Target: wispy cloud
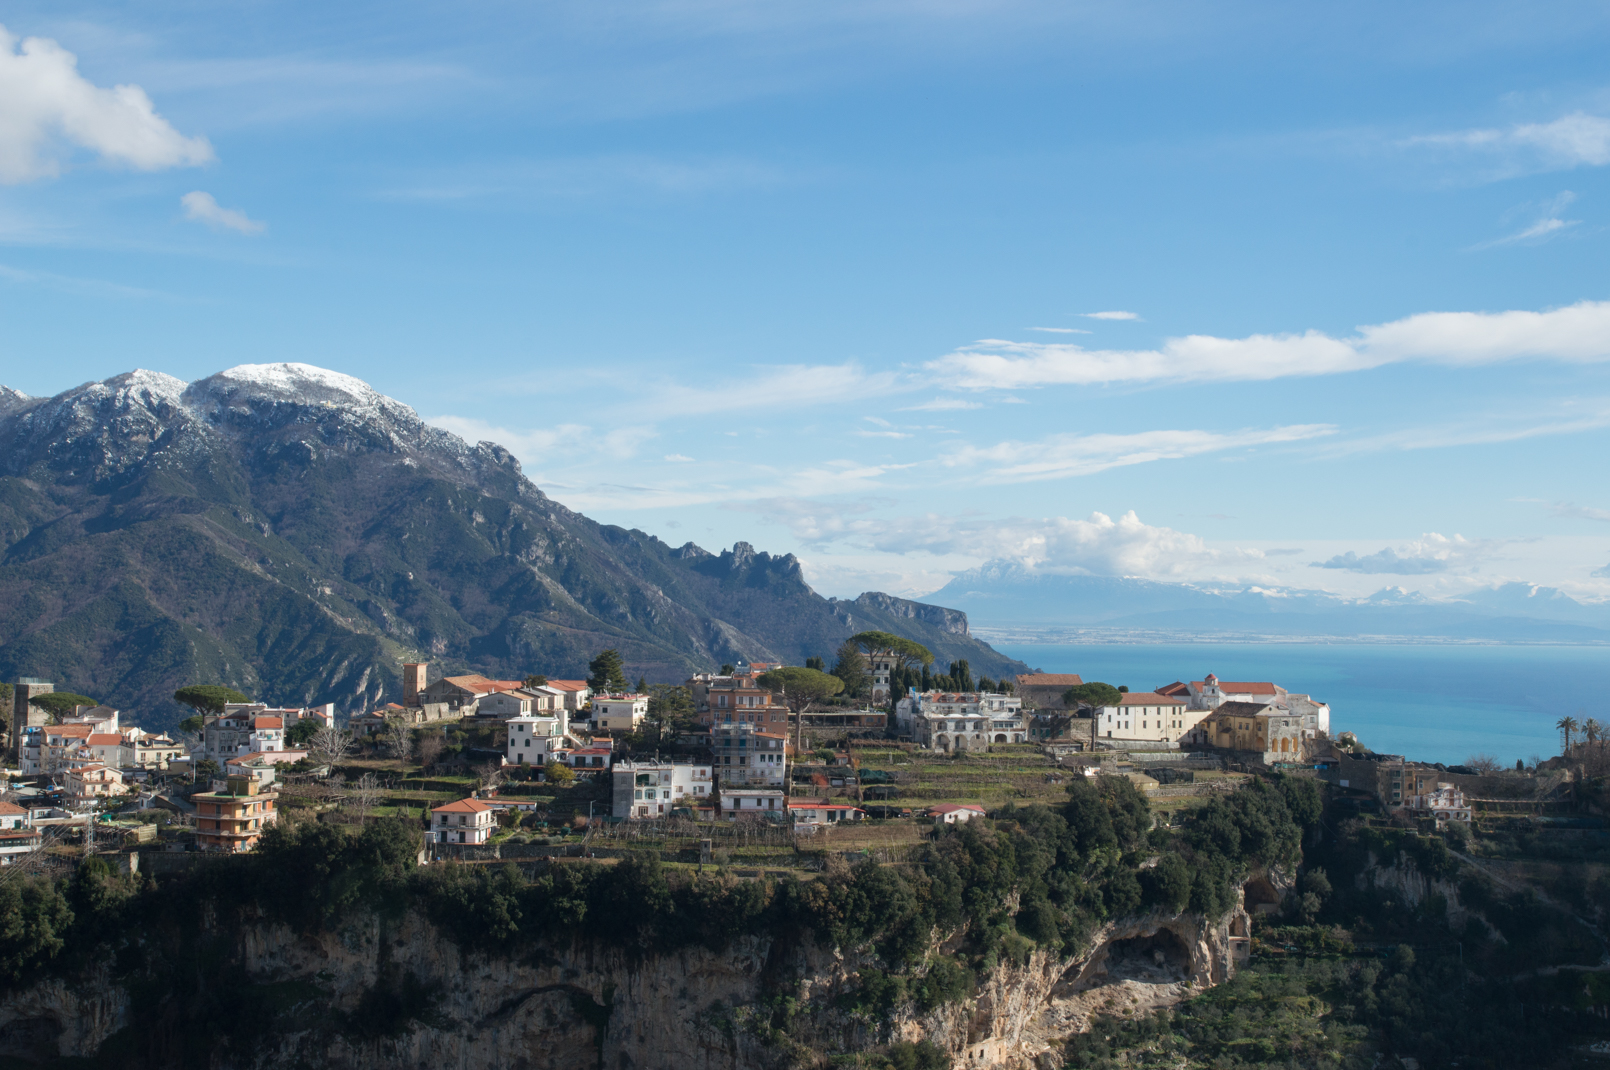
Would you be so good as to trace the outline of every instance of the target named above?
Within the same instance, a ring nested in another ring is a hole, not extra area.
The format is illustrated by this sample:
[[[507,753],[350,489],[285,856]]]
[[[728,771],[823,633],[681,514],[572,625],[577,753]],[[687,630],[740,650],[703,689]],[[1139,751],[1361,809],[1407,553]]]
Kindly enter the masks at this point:
[[[914,411],[958,411],[984,408],[983,403],[956,398],[936,398],[934,400],[916,405],[903,407],[897,411],[907,412]]]
[[[1237,339],[1198,335],[1169,339],[1156,350],[1096,350],[1069,343],[1033,343],[991,339],[965,346],[924,366],[942,385],[961,390],[1011,389],[1052,385],[1086,385],[1118,382],[1267,380],[1277,378],[1345,373],[1416,360],[1459,366],[1481,365],[1526,358],[1596,363],[1610,359],[1610,302],[1586,301],[1545,312],[1426,312],[1384,324],[1358,328],[1355,337],[1343,339],[1312,330],[1299,334],[1260,334]]]
[[[252,220],[243,211],[223,208],[211,194],[201,191],[191,191],[180,198],[188,219],[201,222],[215,230],[228,230],[247,235],[261,234],[266,228],[266,224]]]
[[[1541,213],[1529,224],[1518,231],[1503,237],[1472,246],[1470,251],[1516,244],[1541,244],[1579,225],[1582,220],[1569,220],[1560,218],[1566,207],[1575,201],[1576,195],[1570,191],[1564,191],[1543,204]]]
[[[789,175],[772,165],[746,158],[673,158],[633,154],[496,164],[427,173],[408,183],[380,192],[383,200],[441,202],[515,198],[541,201],[587,199],[637,192],[687,196],[773,186],[785,181],[799,181],[799,174]]]
[[[665,454],[663,460],[668,462],[681,463],[689,463],[694,461],[694,458],[678,453]]]
[[[1114,468],[1225,451],[1314,439],[1336,433],[1332,425],[1316,424],[1245,430],[1226,434],[1199,430],[1163,430],[1124,434],[1058,434],[1036,441],[1006,441],[990,447],[961,446],[942,458],[947,467],[977,469],[977,481],[989,483],[1018,483],[1089,475]]]
[[[1484,154],[1496,158],[1503,173],[1569,169],[1581,166],[1600,166],[1610,163],[1610,119],[1579,111],[1548,122],[1516,124],[1506,128],[1482,128],[1413,137],[1401,142],[1405,146],[1453,149]]]
[[[1090,334],[1094,332],[1087,330],[1074,328],[1054,327],[1028,327],[1027,330],[1039,332],[1065,334]]]
[[[1553,516],[1566,518],[1583,519],[1605,522],[1610,522],[1610,510],[1601,509],[1581,506],[1571,502],[1559,502],[1554,504],[1552,511]]]
[[[0,25],[0,182],[15,184],[58,175],[68,145],[92,151],[104,161],[146,171],[203,164],[215,158],[206,138],[183,136],[156,112],[152,101],[138,85],[121,85],[108,89],[96,86],[78,74],[76,57],[52,40],[34,37],[21,40]]]
[[[1122,321],[1133,321],[1141,318],[1137,313],[1126,311],[1103,311],[1081,314],[1086,317],[1099,320]]]
[[[126,298],[156,298],[172,299],[171,295],[153,290],[100,280],[80,278],[35,270],[20,269],[0,264],[0,279],[15,283],[39,285],[58,290],[91,296]]]

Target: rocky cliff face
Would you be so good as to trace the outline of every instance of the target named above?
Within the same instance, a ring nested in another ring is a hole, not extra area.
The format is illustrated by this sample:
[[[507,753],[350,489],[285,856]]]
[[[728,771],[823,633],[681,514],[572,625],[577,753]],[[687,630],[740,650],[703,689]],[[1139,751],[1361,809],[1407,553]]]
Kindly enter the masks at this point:
[[[415,914],[391,920],[367,914],[335,932],[299,937],[281,926],[247,924],[222,935],[253,1000],[273,999],[309,1029],[271,1032],[245,1050],[228,1052],[215,1065],[231,1068],[321,1065],[358,1070],[451,1066],[471,1070],[767,1070],[814,1065],[825,1052],[857,1050],[896,1040],[929,1040],[952,1052],[956,1066],[977,1070],[1033,1070],[1061,1066],[1060,1044],[1098,1012],[1131,1013],[1176,1002],[1231,976],[1228,931],[1239,910],[1215,925],[1189,915],[1129,919],[1103,928],[1087,952],[1069,960],[1036,951],[1025,964],[996,969],[969,1000],[920,1015],[908,1006],[881,1022],[842,1011],[835,997],[855,986],[860,962],[806,942],[749,937],[718,952],[700,949],[641,959],[584,945],[521,959],[465,953]],[[134,1021],[137,983],[116,983],[105,966],[70,982],[53,979],[0,999],[0,1056],[97,1058],[149,1021]],[[394,1035],[365,1037],[365,1015],[384,1005],[373,994],[417,983],[430,1004]]]
[[[622,649],[630,675],[675,681],[730,661],[826,658],[856,629],[889,629],[929,645],[940,659],[968,658],[977,671],[1001,676],[1022,668],[968,635],[964,614],[880,595],[842,604],[813,593],[793,555],[772,556],[741,542],[720,555],[593,522],[544,496],[503,446],[472,445],[424,423],[413,410],[350,377],[303,364],[246,365],[188,384],[160,373],[136,371],[42,400],[0,389],[0,676],[43,676],[165,726],[181,712],[168,696],[185,683],[218,681],[276,703],[334,702],[348,711],[399,695],[401,661],[429,659],[434,671],[478,671],[503,679],[534,671],[575,677],[603,646]]]

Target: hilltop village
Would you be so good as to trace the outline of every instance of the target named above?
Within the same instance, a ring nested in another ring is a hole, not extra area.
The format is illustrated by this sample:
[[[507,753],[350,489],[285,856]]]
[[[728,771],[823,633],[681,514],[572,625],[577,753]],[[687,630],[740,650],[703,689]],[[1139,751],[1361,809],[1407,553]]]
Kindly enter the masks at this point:
[[[891,826],[962,822],[1004,804],[1059,791],[1066,778],[1121,774],[1153,798],[1163,819],[1250,774],[1278,771],[1322,779],[1363,806],[1469,823],[1471,794],[1501,794],[1513,781],[1480,789],[1478,771],[1422,765],[1364,751],[1349,736],[1334,740],[1328,704],[1272,681],[1226,681],[1211,673],[1138,692],[1065,674],[1024,673],[1008,679],[975,678],[964,661],[938,672],[926,648],[890,633],[865,633],[844,644],[831,673],[820,658],[801,668],[761,662],[729,664],[673,684],[627,686],[618,652],[601,652],[586,679],[491,679],[475,674],[433,676],[427,661],[404,664],[402,699],[339,719],[334,706],[277,707],[215,685],[193,685],[175,696],[197,711],[173,732],[146,732],[123,712],[30,678],[12,684],[14,730],[8,737],[9,777],[0,859],[36,854],[63,836],[183,852],[249,852],[286,810],[317,815],[406,816],[421,822],[434,860],[502,855],[538,840],[620,836],[614,826],[639,822],[752,823],[809,836],[822,827],[874,822],[884,840],[900,838]]]

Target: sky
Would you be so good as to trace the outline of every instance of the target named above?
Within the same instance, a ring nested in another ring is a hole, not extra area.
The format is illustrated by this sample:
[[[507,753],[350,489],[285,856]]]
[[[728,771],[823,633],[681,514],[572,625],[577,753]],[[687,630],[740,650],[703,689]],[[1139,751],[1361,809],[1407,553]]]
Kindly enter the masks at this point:
[[[1610,599],[1610,74],[1610,8],[1591,3],[1092,3],[1028,0],[696,0],[43,3],[15,0],[0,17],[0,383],[40,396],[141,366],[192,380],[241,363],[300,361],[357,376],[463,437],[506,444],[547,494],[599,520],[718,550],[739,541],[798,556],[822,593],[924,595],[983,562],[1188,582],[1324,589],[1355,596],[1398,585],[1439,598],[1512,580],[1553,585],[1586,600]]]

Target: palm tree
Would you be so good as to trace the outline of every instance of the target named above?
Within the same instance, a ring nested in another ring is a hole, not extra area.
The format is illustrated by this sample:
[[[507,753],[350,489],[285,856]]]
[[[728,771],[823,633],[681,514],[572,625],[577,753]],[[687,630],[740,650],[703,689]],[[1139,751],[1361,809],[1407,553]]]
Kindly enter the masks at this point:
[[[1603,733],[1603,726],[1595,719],[1590,717],[1584,722],[1582,727],[1585,740],[1591,745],[1599,741]]]
[[[1556,727],[1562,731],[1563,743],[1562,754],[1569,755],[1571,743],[1571,734],[1580,726],[1575,718],[1569,715],[1558,720]]]

